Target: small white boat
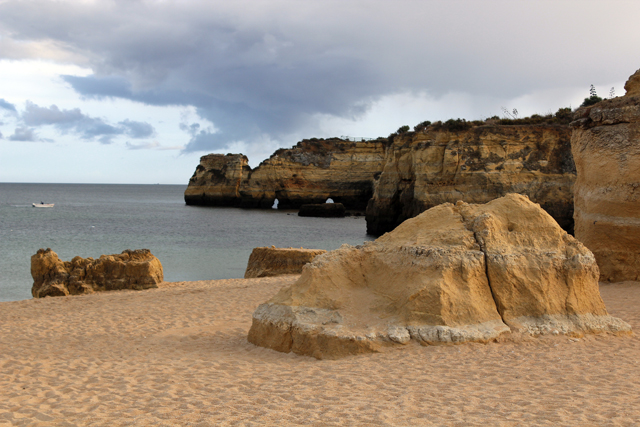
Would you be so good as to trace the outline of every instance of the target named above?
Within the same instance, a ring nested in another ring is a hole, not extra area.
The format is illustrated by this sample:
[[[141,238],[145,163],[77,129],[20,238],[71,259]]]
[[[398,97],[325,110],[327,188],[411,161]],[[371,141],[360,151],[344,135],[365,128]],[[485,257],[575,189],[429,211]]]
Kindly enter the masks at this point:
[[[41,208],[47,208],[54,207],[54,204],[38,203],[32,203],[33,208],[34,207]]]

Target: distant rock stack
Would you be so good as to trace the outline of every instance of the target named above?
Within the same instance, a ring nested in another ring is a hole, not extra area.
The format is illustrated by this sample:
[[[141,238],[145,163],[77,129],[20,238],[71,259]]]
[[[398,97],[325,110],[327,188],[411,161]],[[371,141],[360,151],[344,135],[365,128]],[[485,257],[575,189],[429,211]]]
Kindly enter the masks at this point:
[[[574,187],[575,213],[575,236],[594,253],[600,270],[600,280],[609,281],[640,280],[640,69],[625,83],[625,96],[602,101],[592,106],[580,108],[575,114],[574,129],[571,140],[572,149],[577,171],[577,179]]]
[[[163,270],[160,262],[148,249],[126,250],[120,254],[108,255],[102,255],[99,259],[75,257],[70,261],[61,261],[56,253],[49,248],[40,250],[31,257],[31,273],[34,280],[32,291],[33,297],[38,298],[49,296],[62,296],[84,294],[105,291],[129,289],[140,290],[150,288],[158,288],[157,284],[163,282]]]

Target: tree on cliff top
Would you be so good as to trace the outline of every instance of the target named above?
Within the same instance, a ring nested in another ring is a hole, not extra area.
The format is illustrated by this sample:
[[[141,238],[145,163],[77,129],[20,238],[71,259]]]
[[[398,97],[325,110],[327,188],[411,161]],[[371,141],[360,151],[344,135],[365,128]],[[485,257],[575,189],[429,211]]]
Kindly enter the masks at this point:
[[[590,87],[590,95],[587,99],[586,97],[581,105],[581,107],[583,107],[593,105],[603,100],[602,98],[597,95],[596,90],[593,84]]]

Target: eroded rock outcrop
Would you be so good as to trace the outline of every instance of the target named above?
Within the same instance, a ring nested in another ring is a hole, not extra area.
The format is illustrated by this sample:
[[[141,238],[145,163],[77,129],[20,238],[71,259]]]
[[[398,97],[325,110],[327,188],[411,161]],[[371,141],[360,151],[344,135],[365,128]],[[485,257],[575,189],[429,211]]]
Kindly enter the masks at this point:
[[[511,192],[523,194],[542,206],[568,232],[573,232],[573,206],[572,187],[575,180],[575,168],[571,154],[570,142],[571,128],[566,125],[486,125],[459,130],[450,130],[429,126],[419,131],[396,136],[386,154],[384,169],[376,185],[374,194],[366,210],[367,230],[368,234],[379,235],[393,229],[404,220],[415,216],[427,209],[445,202],[454,202],[461,200],[471,203],[484,203]]]
[[[582,244],[562,230],[546,212],[523,196],[512,194],[482,205],[444,203],[404,222],[393,231],[372,242],[354,248],[347,245],[318,257],[304,268],[300,279],[257,308],[248,338],[254,344],[285,352],[291,351],[320,358],[335,358],[351,354],[376,351],[385,346],[400,345],[416,340],[422,344],[457,343],[469,341],[486,342],[510,331],[528,334],[580,334],[591,332],[630,333],[630,325],[608,315],[598,289],[598,269],[593,256]]]
[[[75,257],[70,261],[61,261],[55,252],[48,248],[39,250],[36,254],[31,257],[31,272],[34,282],[32,289],[32,297],[39,298],[49,296],[59,296],[85,294],[103,291],[130,289],[138,290],[157,287],[163,280],[163,270],[160,261],[146,249],[132,250],[125,250],[121,254],[107,255],[102,255],[99,259]]]
[[[301,274],[303,266],[312,261],[317,256],[326,252],[326,250],[316,249],[292,248],[277,248],[273,246],[271,247],[260,247],[254,248],[250,256],[244,278],[252,278],[267,277],[290,274]]]
[[[386,139],[359,142],[336,139],[313,139],[302,141],[290,149],[280,149],[253,170],[248,166],[246,157],[240,154],[227,156],[212,154],[202,157],[185,193],[185,202],[191,205],[230,206],[252,208],[271,208],[277,198],[279,209],[298,209],[301,205],[324,203],[329,197],[349,209],[364,210],[373,193],[375,177],[382,169]]]
[[[592,106],[580,108],[575,114],[574,129],[571,142],[577,170],[577,180],[575,186],[575,235],[594,253],[600,269],[601,280],[606,281],[640,280],[640,69],[625,83],[625,96],[602,101]]]

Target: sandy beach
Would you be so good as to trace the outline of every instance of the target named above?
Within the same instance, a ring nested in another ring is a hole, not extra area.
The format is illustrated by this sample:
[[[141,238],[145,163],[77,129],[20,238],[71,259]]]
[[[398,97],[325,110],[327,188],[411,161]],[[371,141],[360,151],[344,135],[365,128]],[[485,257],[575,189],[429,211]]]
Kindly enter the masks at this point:
[[[577,339],[565,336],[532,339],[525,341],[424,347],[414,344],[380,353],[350,357],[335,361],[281,353],[254,346],[246,341],[253,310],[297,277],[289,276],[276,278],[165,283],[159,289],[118,292],[0,303],[0,426],[166,426],[263,425],[502,426],[640,426],[640,340],[637,334],[630,337],[592,336]],[[640,282],[623,282],[599,286],[609,313],[626,321],[640,332]]]

